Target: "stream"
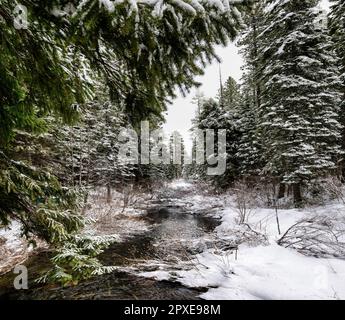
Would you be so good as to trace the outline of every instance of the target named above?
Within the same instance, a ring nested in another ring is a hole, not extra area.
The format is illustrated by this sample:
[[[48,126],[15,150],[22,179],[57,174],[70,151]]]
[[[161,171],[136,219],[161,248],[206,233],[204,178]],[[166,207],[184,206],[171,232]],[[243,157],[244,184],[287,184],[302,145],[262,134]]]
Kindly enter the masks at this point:
[[[65,288],[48,285],[39,285],[33,281],[40,273],[50,268],[49,252],[42,252],[33,256],[24,264],[28,267],[29,281],[29,290],[19,290],[13,289],[13,280],[15,276],[12,272],[0,277],[0,299],[143,299],[152,300],[159,299],[170,300],[174,299],[189,300],[200,299],[199,295],[207,290],[207,288],[188,288],[175,281],[160,281],[138,276],[139,272],[159,270],[169,267],[169,271],[181,268],[190,261],[194,254],[201,252],[209,240],[211,244],[212,231],[219,225],[219,220],[191,212],[183,206],[174,204],[174,199],[166,199],[157,203],[149,209],[144,217],[151,226],[147,231],[130,237],[123,242],[112,245],[100,256],[100,260],[106,265],[121,266],[121,270],[109,274],[98,276],[72,287]]]

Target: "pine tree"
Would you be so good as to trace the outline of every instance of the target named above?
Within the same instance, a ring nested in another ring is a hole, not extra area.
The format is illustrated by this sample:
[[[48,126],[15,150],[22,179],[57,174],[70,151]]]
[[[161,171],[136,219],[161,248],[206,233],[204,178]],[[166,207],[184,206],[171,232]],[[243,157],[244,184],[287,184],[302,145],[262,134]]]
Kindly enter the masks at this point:
[[[133,124],[152,115],[160,119],[168,98],[172,96],[176,85],[185,92],[195,84],[193,76],[203,73],[198,61],[206,62],[215,56],[213,45],[225,43],[236,35],[241,23],[240,11],[246,8],[246,1],[240,1],[234,4],[227,0],[199,2],[175,1],[168,4],[158,1],[149,2],[123,1],[73,1],[75,10],[72,16],[65,7],[66,1],[1,0],[0,14],[1,18],[0,39],[2,49],[0,53],[0,196],[0,218],[6,224],[13,218],[20,220],[29,233],[41,235],[48,241],[61,240],[80,225],[74,211],[70,215],[60,214],[67,207],[63,200],[64,186],[51,173],[53,168],[35,167],[30,159],[25,158],[26,151],[14,149],[14,145],[19,141],[18,130],[34,135],[43,134],[49,126],[48,116],[61,116],[63,123],[75,123],[78,117],[77,105],[82,105],[94,98],[94,79],[96,74],[105,79],[112,100],[125,106],[126,113]],[[27,7],[29,27],[18,30],[13,28],[14,9],[19,3]],[[83,175],[84,154],[77,159],[77,166]],[[53,211],[45,217],[41,208],[42,204]],[[49,219],[49,223],[44,222],[39,219]],[[54,226],[56,232],[47,226]]]
[[[239,113],[238,127],[241,133],[236,156],[238,158],[240,169],[240,175],[244,177],[250,177],[256,180],[262,169],[262,163],[261,159],[262,151],[262,146],[259,132],[258,131],[258,119],[257,110],[255,107],[253,97],[249,92],[253,89],[249,88],[248,91],[244,89],[243,97]],[[248,87],[244,85],[244,88]]]
[[[192,102],[195,106],[196,104],[196,114],[197,116],[201,114],[201,109],[203,104],[206,99],[203,93],[199,91],[197,91],[196,95],[192,98]]]
[[[223,83],[221,92],[219,92],[218,97],[218,99],[221,105],[227,110],[231,111],[238,112],[238,109],[242,101],[242,97],[241,95],[239,86],[237,82],[231,77],[229,77],[223,86]]]
[[[193,138],[192,141],[192,147],[190,151],[191,153],[191,163],[189,164],[185,164],[184,167],[184,171],[186,176],[189,180],[202,181],[204,176],[204,167],[196,162],[196,158],[197,142],[195,135],[196,130],[197,128],[195,125],[195,118],[194,121],[193,128],[191,129]]]
[[[262,70],[262,66],[259,60],[259,54],[263,49],[263,44],[258,35],[263,31],[264,20],[264,2],[256,2],[251,11],[245,15],[245,21],[246,27],[242,33],[237,43],[240,48],[240,52],[244,60],[244,74],[241,80],[241,88],[242,98],[239,110],[239,127],[242,133],[237,156],[239,157],[241,175],[248,177],[257,177],[262,169],[261,155],[262,151],[260,133],[258,129],[258,114],[261,104],[261,95],[262,87],[260,80]]]
[[[214,144],[215,148],[214,152],[218,156],[218,130],[226,130],[226,152],[227,156],[226,161],[226,170],[224,174],[216,176],[207,176],[207,167],[210,165],[206,162],[202,165],[200,165],[195,168],[197,176],[201,180],[208,181],[217,187],[225,189],[229,187],[236,179],[238,175],[239,164],[236,155],[238,150],[238,146],[240,134],[238,127],[238,116],[234,107],[229,105],[221,104],[221,96],[218,101],[210,99],[204,101],[201,110],[201,114],[194,120],[196,124],[196,128],[202,130],[204,137],[204,142],[206,141],[205,136],[205,129],[213,129],[215,132],[215,139]],[[205,160],[207,160],[206,153],[205,154]],[[228,83],[233,84],[230,80]],[[206,150],[206,146],[205,144],[204,150]]]
[[[329,17],[329,27],[332,38],[337,56],[339,58],[338,63],[340,71],[340,77],[342,84],[342,102],[340,106],[340,122],[343,126],[342,135],[342,150],[345,151],[345,5],[344,1],[338,0],[337,1],[333,0]],[[345,170],[344,161],[342,161],[342,171],[343,178],[345,175]]]
[[[336,168],[336,163],[340,150],[339,146],[340,128],[337,118],[337,114],[340,102],[337,87],[339,83],[334,57],[330,48],[330,40],[326,31],[317,24],[318,13],[315,9],[317,0],[292,0],[286,1],[270,2],[265,18],[266,27],[259,37],[266,46],[261,55],[261,62],[264,66],[261,82],[263,86],[260,110],[260,128],[263,139],[265,167],[264,173],[279,179],[281,183],[287,184],[293,187],[294,198],[296,206],[300,206],[302,201],[301,188],[302,184],[329,172]]]
[[[64,282],[76,277],[75,272],[83,269],[87,276],[101,270],[94,256],[100,249],[88,250],[81,246],[90,247],[89,241],[80,239],[76,232],[86,223],[79,213],[79,201],[68,184],[79,178],[79,185],[90,182],[93,161],[101,163],[106,167],[98,167],[98,179],[103,172],[108,179],[119,167],[114,165],[112,137],[102,139],[98,145],[99,149],[83,149],[90,146],[89,132],[80,123],[80,128],[74,127],[71,137],[73,143],[70,158],[61,157],[61,148],[47,148],[47,141],[55,141],[49,129],[60,135],[57,118],[61,117],[61,124],[76,124],[80,115],[77,106],[82,106],[95,99],[95,79],[101,77],[109,90],[109,98],[115,105],[123,105],[130,123],[135,126],[142,120],[152,118],[161,119],[169,98],[173,97],[177,85],[184,93],[196,84],[194,76],[203,73],[199,62],[205,63],[215,57],[214,45],[225,44],[236,35],[241,25],[241,12],[247,7],[247,1],[232,2],[228,0],[206,1],[201,3],[196,1],[135,1],[73,0],[74,9],[63,0],[44,1],[19,0],[1,0],[0,11],[0,184],[0,221],[7,226],[12,218],[21,221],[25,236],[37,235],[65,252],[56,257],[55,263],[59,263],[59,279]],[[14,9],[19,3],[27,8],[29,26],[18,30],[13,27]],[[39,141],[43,152],[33,150],[33,145],[24,141]],[[68,177],[69,165],[73,174]],[[109,128],[102,128],[104,136]],[[101,104],[106,110],[108,104]],[[95,154],[103,156],[100,160]]]
[[[137,185],[143,185],[151,190],[155,187],[162,186],[166,181],[174,179],[175,168],[170,161],[170,163],[166,162],[170,160],[171,156],[169,145],[169,140],[164,135],[161,122],[153,120],[149,122],[150,124],[150,130],[160,130],[162,133],[162,138],[160,146],[165,149],[170,156],[170,158],[166,160],[161,158],[161,163],[153,163],[152,158],[152,153],[156,153],[158,150],[154,150],[157,146],[157,141],[154,140],[151,134],[150,137],[149,142],[150,158],[151,160],[149,164],[144,164],[139,161],[139,163],[135,168],[133,172],[135,176],[135,181]],[[163,157],[163,150],[159,148],[158,152],[159,156]],[[138,131],[138,135],[140,139],[140,131]],[[139,149],[141,144],[139,143]]]
[[[345,62],[345,50],[344,52],[345,44],[345,5],[344,1],[338,0],[331,0],[331,11],[329,15],[329,28],[335,44],[335,48],[339,57],[341,61],[342,76],[344,76]]]
[[[81,120],[78,126],[69,127],[65,127],[64,133],[56,143],[60,145],[60,156],[62,161],[65,165],[70,179],[72,179],[72,184],[86,189],[104,186],[107,188],[107,197],[109,203],[111,200],[111,190],[116,187],[118,191],[133,179],[133,165],[123,162],[119,154],[120,142],[118,138],[120,129],[128,124],[121,106],[117,106],[109,101],[103,101],[95,100],[82,107],[81,116]]]
[[[6,108],[2,109],[1,126],[1,139],[7,139],[12,136],[14,128],[27,126],[34,127],[38,125],[34,119],[38,116],[34,106],[41,111],[53,110],[58,112],[68,119],[72,119],[75,113],[70,107],[75,102],[83,102],[90,95],[89,84],[90,73],[79,72],[82,63],[94,71],[101,72],[105,77],[112,99],[126,99],[126,109],[134,122],[153,113],[160,117],[168,97],[174,96],[175,86],[179,86],[185,92],[197,83],[192,78],[202,72],[199,61],[205,63],[215,57],[213,44],[226,44],[229,39],[233,39],[241,26],[241,12],[247,7],[246,0],[234,2],[227,0],[208,1],[202,2],[181,0],[172,2],[167,5],[161,1],[135,1],[77,0],[73,1],[73,15],[65,0],[44,1],[18,0],[2,0],[0,13],[3,23],[0,33],[2,44],[0,71],[1,75],[1,102],[8,107],[16,108],[16,112],[9,112]],[[14,10],[19,3],[28,9],[29,27],[16,32],[13,26]],[[22,53],[19,57],[16,52]]]
[[[169,144],[170,160],[170,164],[167,165],[167,175],[168,179],[172,180],[174,179],[178,179],[182,177],[183,168],[184,164],[184,142],[182,137],[179,132],[175,131],[170,135]]]

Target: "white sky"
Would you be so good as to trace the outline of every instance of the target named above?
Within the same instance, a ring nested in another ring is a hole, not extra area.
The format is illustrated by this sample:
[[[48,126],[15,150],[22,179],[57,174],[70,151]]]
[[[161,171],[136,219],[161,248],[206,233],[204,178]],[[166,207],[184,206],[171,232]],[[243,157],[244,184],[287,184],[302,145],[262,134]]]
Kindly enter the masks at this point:
[[[180,95],[174,100],[172,105],[169,105],[166,117],[166,122],[163,126],[164,131],[168,134],[176,130],[184,137],[185,143],[188,151],[191,150],[192,143],[189,130],[192,125],[191,121],[194,117],[196,111],[196,107],[192,102],[192,98],[196,95],[197,91],[195,88],[187,97],[183,97]],[[222,79],[224,83],[230,75],[237,81],[239,81],[242,75],[241,67],[243,63],[242,57],[238,54],[238,49],[233,42],[226,47],[217,47],[216,51],[222,62],[220,65],[222,72]],[[217,95],[220,85],[219,74],[219,63],[215,61],[205,69],[205,74],[201,77],[197,77],[197,80],[203,84],[198,90],[206,95],[206,97],[214,97]],[[321,0],[321,6],[327,9],[329,6],[328,0]]]

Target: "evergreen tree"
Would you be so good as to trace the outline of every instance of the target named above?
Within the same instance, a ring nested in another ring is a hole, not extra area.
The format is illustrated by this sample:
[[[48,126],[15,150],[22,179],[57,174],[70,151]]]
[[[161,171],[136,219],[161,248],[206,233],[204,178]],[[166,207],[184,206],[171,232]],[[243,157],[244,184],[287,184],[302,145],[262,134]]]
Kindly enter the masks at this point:
[[[63,123],[75,123],[79,115],[77,105],[83,105],[94,98],[94,79],[101,76],[109,89],[109,98],[118,105],[123,105],[130,121],[134,126],[141,120],[154,116],[161,119],[168,98],[174,95],[175,86],[187,92],[195,83],[193,76],[203,73],[199,61],[205,63],[215,57],[213,45],[224,44],[235,36],[241,24],[240,12],[247,7],[246,1],[206,1],[202,3],[186,1],[138,1],[73,0],[74,11],[65,0],[40,1],[22,0],[0,0],[0,39],[1,43],[0,60],[0,221],[7,226],[12,218],[20,221],[27,236],[38,235],[56,247],[68,251],[56,258],[55,262],[60,263],[59,278],[64,281],[75,277],[74,271],[84,269],[87,276],[101,269],[92,254],[100,251],[83,249],[81,245],[91,248],[88,242],[77,237],[76,232],[86,223],[78,213],[78,201],[53,173],[58,161],[52,165],[39,159],[46,157],[37,153],[31,158],[27,156],[32,152],[20,141],[26,134],[26,141],[48,131],[50,124],[48,119],[52,116],[60,116]],[[85,179],[85,161],[94,151],[79,148],[78,155],[73,154],[72,178],[75,182],[76,168],[81,180]],[[19,3],[27,8],[28,28],[14,29],[13,22],[15,8]],[[102,140],[102,153],[110,157],[104,159],[108,169],[113,160],[108,147],[111,141]],[[82,136],[76,133],[76,142],[82,144]]]
[[[172,166],[163,159],[163,147],[169,154],[169,141],[166,141],[166,137],[164,136],[162,128],[160,123],[155,123],[154,121],[150,123],[150,130],[160,130],[162,133],[162,137],[163,139],[159,141],[161,148],[156,149],[157,145],[157,141],[154,141],[153,137],[150,135],[149,143],[150,157],[150,164],[144,164],[140,162],[133,172],[136,180],[136,184],[143,185],[152,190],[152,187],[157,186],[163,185],[165,182],[174,178],[173,173]],[[152,153],[156,153],[158,150],[158,156],[162,158],[160,163],[153,163],[152,158]],[[169,157],[168,161],[171,159]]]
[[[344,51],[345,45],[345,5],[344,1],[338,0],[331,0],[331,11],[329,17],[329,27],[331,34],[333,38],[335,48],[337,52],[338,57],[340,58],[341,62],[342,77],[344,77],[345,65],[345,49]]]
[[[65,127],[62,136],[56,143],[60,145],[60,157],[66,168],[71,183],[80,187],[91,188],[105,186],[107,189],[107,198],[109,203],[111,200],[111,190],[114,188],[119,190],[133,179],[133,165],[123,162],[119,154],[119,150],[121,142],[118,139],[121,127],[126,127],[127,123],[121,106],[117,106],[109,101],[105,102],[95,100],[82,107],[81,116],[81,120],[78,126],[69,127]]]
[[[261,96],[262,86],[260,79],[262,71],[262,67],[259,58],[259,52],[263,52],[263,44],[258,35],[263,31],[264,21],[264,2],[256,2],[251,11],[245,15],[245,20],[246,28],[242,33],[237,45],[241,47],[240,52],[244,60],[244,74],[242,78],[241,90],[242,96],[241,105],[239,109],[239,127],[242,133],[241,139],[239,145],[238,156],[240,164],[240,171],[243,176],[258,176],[262,168],[261,154],[262,152],[260,133],[258,129],[258,114],[261,104]]]
[[[261,159],[262,151],[262,146],[258,129],[258,120],[257,110],[255,107],[253,98],[247,90],[243,93],[243,99],[239,113],[238,127],[241,132],[237,155],[240,168],[240,175],[244,177],[250,177],[256,179],[259,175],[262,169],[262,163]],[[245,85],[244,88],[248,86]]]
[[[192,141],[192,147],[190,151],[191,153],[191,160],[192,160],[190,164],[185,164],[184,167],[185,176],[189,179],[192,180],[200,181],[204,179],[204,175],[205,171],[203,165],[198,164],[196,161],[197,139],[196,141],[195,133],[197,128],[195,125],[196,119],[193,120],[194,124],[193,128],[191,129],[193,138]]]
[[[160,117],[165,108],[164,103],[169,96],[173,96],[176,84],[184,91],[196,84],[192,77],[203,72],[198,61],[205,63],[215,56],[213,44],[224,44],[235,36],[241,24],[240,10],[244,10],[246,1],[239,1],[233,4],[228,0],[206,1],[202,3],[186,1],[173,1],[167,5],[160,1],[141,2],[133,1],[77,0],[73,1],[74,12],[70,15],[66,0],[38,1],[25,0],[21,1],[2,0],[0,14],[3,20],[0,35],[3,49],[1,53],[1,93],[3,104],[16,108],[16,112],[9,112],[6,108],[2,108],[1,139],[7,139],[12,136],[14,128],[28,126],[33,127],[38,125],[34,120],[39,114],[35,108],[41,111],[53,110],[59,112],[67,119],[73,118],[74,113],[70,107],[73,102],[83,102],[90,92],[88,89],[90,73],[79,72],[82,63],[93,70],[104,74],[113,99],[125,99],[126,109],[133,121],[143,118],[152,113]],[[29,27],[16,32],[13,26],[14,10],[19,3],[27,8]],[[19,57],[16,52],[22,53]]]
[[[296,206],[300,206],[302,201],[301,188],[302,184],[329,172],[335,169],[340,150],[339,146],[340,128],[337,118],[337,114],[340,102],[337,87],[339,83],[334,57],[330,48],[330,40],[325,29],[320,28],[316,22],[319,13],[315,10],[316,0],[270,1],[265,18],[265,28],[258,38],[266,45],[260,57],[263,69],[261,82],[263,86],[260,110],[260,128],[263,139],[265,167],[264,174],[279,178],[282,183],[293,186],[294,199]]]
[[[206,99],[203,93],[199,91],[197,91],[196,95],[193,97],[192,102],[192,103],[196,105],[196,114],[197,116],[201,114],[201,109],[203,104]]]
[[[345,5],[344,1],[338,0],[333,0],[329,17],[329,27],[330,31],[333,41],[335,50],[338,58],[339,58],[338,63],[340,71],[340,77],[342,84],[342,102],[340,108],[340,122],[343,126],[342,135],[342,150],[345,151]],[[343,167],[342,171],[343,178],[345,175],[345,166],[343,160],[342,167]]]
[[[211,182],[217,187],[226,189],[228,187],[234,182],[238,175],[239,164],[236,156],[238,148],[240,133],[238,129],[238,119],[236,111],[229,105],[220,106],[220,101],[209,99],[203,102],[201,113],[194,121],[196,122],[196,128],[202,130],[204,137],[204,144],[206,142],[205,133],[205,129],[213,129],[215,132],[214,151],[217,156],[218,152],[218,130],[226,130],[226,152],[227,156],[226,163],[226,170],[224,174],[217,176],[207,176],[207,168],[209,165],[206,160],[205,164],[197,166],[196,171],[199,179]],[[206,150],[206,144],[205,145],[203,150]],[[205,152],[205,161],[207,158]]]
[[[169,141],[170,163],[167,167],[167,176],[170,180],[182,178],[182,175],[184,163],[184,142],[182,137],[179,133],[179,132],[176,131],[171,134]]]
[[[220,91],[218,95],[218,99],[220,103],[226,110],[238,112],[238,109],[242,101],[242,97],[241,95],[239,86],[235,80],[231,77],[229,77],[224,85],[222,83],[222,88]]]

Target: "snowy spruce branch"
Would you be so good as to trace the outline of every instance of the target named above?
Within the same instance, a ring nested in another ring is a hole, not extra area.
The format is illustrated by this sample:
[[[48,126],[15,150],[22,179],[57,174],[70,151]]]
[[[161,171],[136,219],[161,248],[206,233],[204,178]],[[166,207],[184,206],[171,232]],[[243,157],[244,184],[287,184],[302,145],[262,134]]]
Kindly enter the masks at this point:
[[[178,8],[193,15],[201,14],[205,14],[209,9],[213,10],[218,13],[232,12],[239,16],[240,16],[240,12],[236,9],[236,5],[242,4],[249,1],[243,0],[114,0],[99,0],[99,4],[104,7],[111,12],[115,11],[116,7],[124,4],[128,5],[130,13],[137,12],[138,14],[140,7],[147,7],[151,8],[154,15],[161,17],[166,10],[170,11],[174,8]]]

